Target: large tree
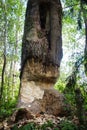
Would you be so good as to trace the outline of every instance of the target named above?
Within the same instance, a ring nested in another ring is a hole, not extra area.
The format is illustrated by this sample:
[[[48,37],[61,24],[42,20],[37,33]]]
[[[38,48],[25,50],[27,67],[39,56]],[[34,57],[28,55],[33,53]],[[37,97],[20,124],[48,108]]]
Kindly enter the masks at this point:
[[[21,66],[20,85],[21,83],[20,89],[20,93],[19,98],[18,107],[25,107],[30,109],[33,113],[44,112],[53,114],[57,114],[60,113],[59,109],[59,105],[58,100],[59,96],[58,93],[53,87],[54,84],[59,75],[59,70],[60,64],[62,57],[62,9],[60,0],[28,0],[25,18],[24,34],[23,37],[22,47]],[[53,102],[53,107],[52,105]]]

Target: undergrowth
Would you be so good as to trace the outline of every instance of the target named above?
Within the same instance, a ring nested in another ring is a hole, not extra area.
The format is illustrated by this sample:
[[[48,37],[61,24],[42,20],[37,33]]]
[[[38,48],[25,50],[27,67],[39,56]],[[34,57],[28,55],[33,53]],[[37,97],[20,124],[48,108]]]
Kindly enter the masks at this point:
[[[79,129],[76,125],[69,121],[61,121],[60,124],[56,124],[56,126],[53,122],[52,124],[52,121],[49,121],[41,125],[33,123],[33,122],[20,127],[20,128],[16,125],[10,130],[79,130]],[[82,128],[81,130],[83,130]]]

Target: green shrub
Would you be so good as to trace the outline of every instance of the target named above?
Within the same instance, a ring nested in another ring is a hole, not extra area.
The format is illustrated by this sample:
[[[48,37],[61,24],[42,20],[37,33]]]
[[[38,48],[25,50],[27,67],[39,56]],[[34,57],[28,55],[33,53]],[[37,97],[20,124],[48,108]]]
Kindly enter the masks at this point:
[[[11,130],[38,130],[35,128],[35,124],[33,123],[29,123],[29,124],[23,126],[22,125],[19,129],[16,124]]]
[[[53,128],[54,126],[52,122],[50,121],[48,121],[41,126],[41,130],[46,130],[48,128]]]
[[[65,88],[65,82],[60,79],[58,79],[57,83],[55,85],[55,89],[56,89],[61,92],[63,92]]]
[[[71,122],[67,121],[61,121],[60,127],[61,125],[61,130],[79,130],[77,126]]]
[[[51,121],[47,121],[47,122],[43,124],[40,126],[41,125],[37,125],[34,123],[30,123],[26,125],[22,126],[19,128],[18,128],[16,124],[11,130],[47,130],[49,128],[53,128],[54,127],[52,122]],[[53,129],[56,130],[60,130],[58,129]]]

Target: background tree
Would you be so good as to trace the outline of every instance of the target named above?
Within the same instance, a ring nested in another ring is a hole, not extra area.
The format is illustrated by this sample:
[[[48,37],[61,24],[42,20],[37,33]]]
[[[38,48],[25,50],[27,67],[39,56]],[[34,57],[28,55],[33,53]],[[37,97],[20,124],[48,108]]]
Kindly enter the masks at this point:
[[[19,69],[18,71],[20,64],[20,56],[21,44],[22,34],[23,28],[22,29],[21,26],[23,27],[23,21],[22,19],[24,19],[24,11],[25,9],[24,2],[19,0],[15,1],[7,0],[6,1],[1,0],[0,3],[0,38],[0,62],[1,60],[0,69],[0,93],[1,99],[0,97],[1,103],[0,105],[3,109],[0,109],[0,114],[7,111],[5,111],[4,108],[8,110],[11,105],[12,107],[12,102],[16,101],[17,95],[18,95],[19,87]]]

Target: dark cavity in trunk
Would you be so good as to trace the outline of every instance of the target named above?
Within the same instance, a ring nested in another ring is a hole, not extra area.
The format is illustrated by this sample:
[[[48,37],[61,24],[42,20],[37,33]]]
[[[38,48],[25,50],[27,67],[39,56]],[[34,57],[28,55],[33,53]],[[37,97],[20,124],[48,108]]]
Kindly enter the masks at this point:
[[[51,44],[50,37],[50,33],[51,29],[50,31],[51,26],[50,21],[50,13],[51,3],[50,2],[46,3],[45,2],[41,2],[39,5],[40,21],[40,26],[43,32],[44,31],[45,31],[47,40],[49,44],[49,49],[51,49]],[[49,26],[49,27],[48,28],[48,26]]]

